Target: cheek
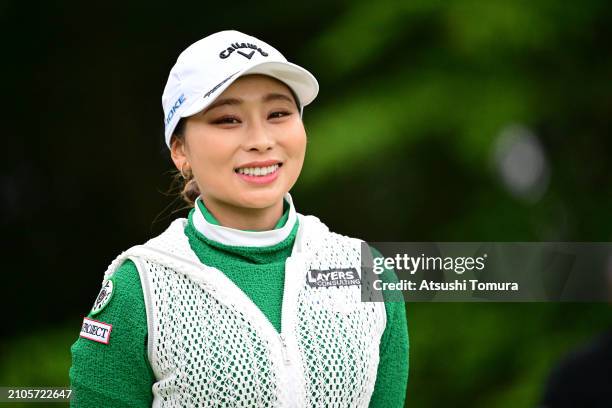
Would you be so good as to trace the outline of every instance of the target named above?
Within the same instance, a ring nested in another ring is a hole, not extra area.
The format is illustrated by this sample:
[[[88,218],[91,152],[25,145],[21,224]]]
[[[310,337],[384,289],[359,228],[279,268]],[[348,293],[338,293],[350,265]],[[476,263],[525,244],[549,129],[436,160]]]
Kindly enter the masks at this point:
[[[220,182],[220,177],[223,173],[227,173],[228,169],[232,169],[232,158],[236,147],[228,143],[228,138],[222,138],[223,135],[213,134],[208,134],[193,140],[190,147],[190,161],[195,174],[202,189]]]
[[[286,173],[288,185],[285,186],[288,191],[298,179],[302,169],[304,161],[307,141],[305,131],[300,121],[299,126],[295,126],[292,132],[288,132],[285,148],[290,161],[291,165],[286,168],[287,172]]]
[[[304,128],[300,120],[300,122],[296,124],[287,132],[288,136],[286,140],[286,149],[290,155],[296,158],[303,158],[305,153],[306,145],[306,136]]]
[[[192,156],[192,160],[202,166],[215,167],[230,161],[235,148],[231,143],[232,138],[214,129],[208,129],[204,128],[197,137],[192,138],[190,145]]]

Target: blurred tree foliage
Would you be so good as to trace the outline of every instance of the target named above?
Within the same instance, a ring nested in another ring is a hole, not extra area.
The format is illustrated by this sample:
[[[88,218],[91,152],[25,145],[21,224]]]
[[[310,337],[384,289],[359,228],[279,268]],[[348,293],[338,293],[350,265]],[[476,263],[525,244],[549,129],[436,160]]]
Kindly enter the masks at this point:
[[[612,111],[612,61],[606,39],[610,37],[610,5],[603,1],[589,1],[570,5],[552,1],[530,2],[514,1],[475,2],[466,0],[447,2],[426,1],[358,3],[321,34],[306,50],[304,61],[315,61],[315,71],[323,84],[324,103],[305,113],[312,139],[301,183],[309,190],[327,187],[331,202],[338,187],[345,192],[339,200],[346,205],[359,195],[359,206],[345,205],[343,227],[354,234],[373,231],[380,240],[430,239],[435,240],[610,240],[612,225],[610,216],[612,173],[608,158],[612,145],[608,130]],[[516,122],[531,128],[542,142],[553,173],[548,191],[539,202],[526,204],[513,198],[500,184],[492,160],[492,149],[502,129]],[[358,226],[350,218],[361,215]]]
[[[608,1],[592,0],[571,3],[555,1],[365,1],[282,3],[268,1],[230,5],[188,2],[177,5],[137,1],[115,6],[101,2],[86,8],[78,2],[46,2],[33,10],[22,3],[4,2],[0,14],[5,35],[3,72],[10,106],[5,112],[5,158],[0,183],[5,256],[5,309],[16,312],[2,327],[0,383],[8,385],[66,385],[70,345],[78,333],[79,318],[90,307],[107,264],[117,253],[163,230],[172,218],[185,214],[173,197],[165,196],[171,167],[162,138],[160,97],[170,67],[183,47],[216,30],[235,28],[264,39],[316,75],[322,87],[318,98],[303,114],[309,137],[307,161],[293,193],[299,212],[316,214],[337,231],[372,241],[611,241],[612,221],[610,118],[612,114],[612,7]],[[612,324],[608,305],[412,304],[407,306],[411,336],[411,366],[407,407],[510,407],[535,405],[548,369],[562,354]],[[530,130],[540,143],[551,176],[542,195],[535,201],[520,199],[503,184],[494,152],[501,133],[516,123]]]

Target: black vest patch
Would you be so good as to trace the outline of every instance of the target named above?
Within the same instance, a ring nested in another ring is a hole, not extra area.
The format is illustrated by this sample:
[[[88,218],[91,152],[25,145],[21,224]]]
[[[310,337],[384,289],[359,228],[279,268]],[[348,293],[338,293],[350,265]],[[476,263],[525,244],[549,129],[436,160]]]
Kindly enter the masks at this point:
[[[308,271],[307,278],[307,284],[313,287],[347,286],[356,285],[360,285],[361,283],[359,275],[355,268],[332,268],[334,269],[322,270],[312,269]]]

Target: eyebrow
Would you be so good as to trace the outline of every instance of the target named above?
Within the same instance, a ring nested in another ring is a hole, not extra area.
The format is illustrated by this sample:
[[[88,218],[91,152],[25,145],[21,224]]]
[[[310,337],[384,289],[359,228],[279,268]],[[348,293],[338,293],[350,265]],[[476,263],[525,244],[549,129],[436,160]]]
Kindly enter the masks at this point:
[[[262,98],[264,102],[267,102],[275,100],[283,100],[287,101],[291,103],[295,103],[294,99],[291,97],[285,94],[277,93],[271,93]]]
[[[226,105],[239,105],[244,101],[239,98],[224,98],[217,100],[207,107],[204,112],[205,113],[218,107]],[[293,104],[295,102],[293,98],[285,94],[279,93],[269,93],[262,98],[262,102],[268,102],[276,100],[284,100],[289,102]]]

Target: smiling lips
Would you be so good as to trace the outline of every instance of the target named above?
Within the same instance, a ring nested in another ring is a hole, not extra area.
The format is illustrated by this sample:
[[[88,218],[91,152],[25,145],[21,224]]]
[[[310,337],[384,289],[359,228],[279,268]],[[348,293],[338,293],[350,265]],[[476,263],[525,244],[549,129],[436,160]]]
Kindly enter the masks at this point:
[[[267,160],[269,161],[254,162],[250,162],[235,169],[235,173],[243,180],[250,183],[259,184],[267,184],[272,182],[278,177],[279,169],[282,165],[282,162],[275,160]]]

